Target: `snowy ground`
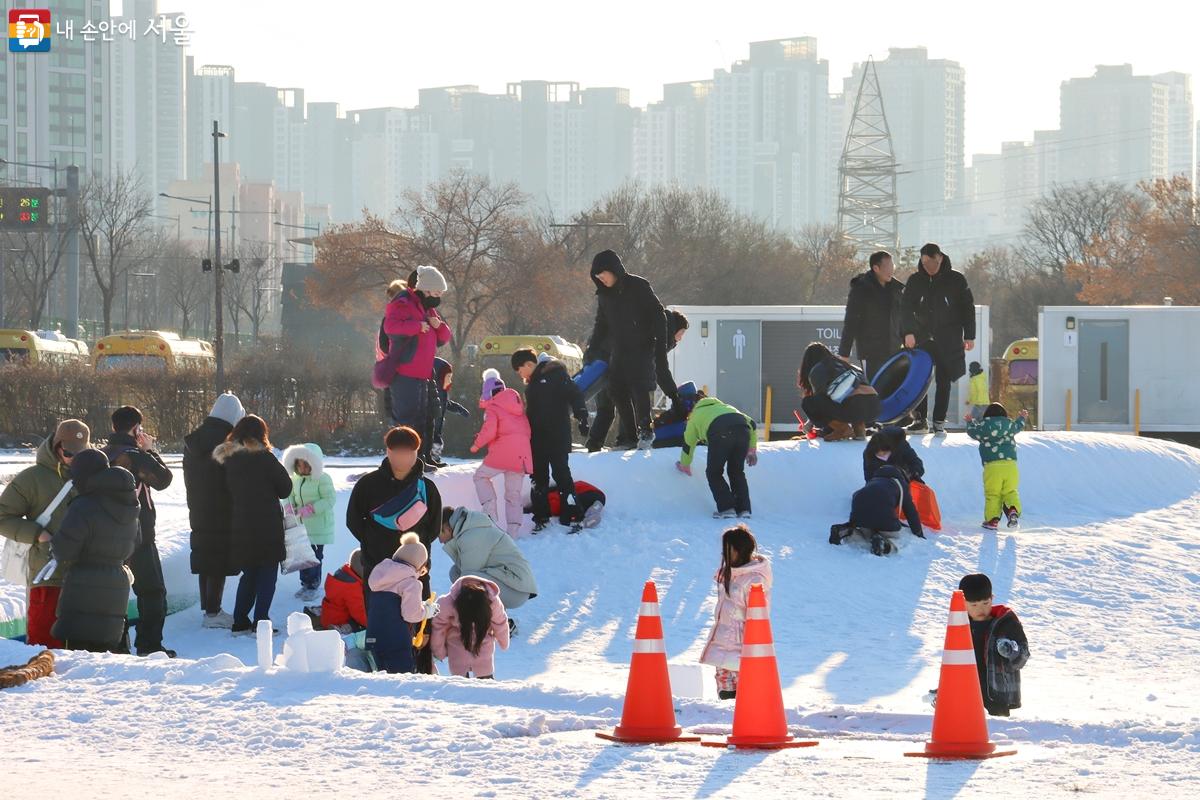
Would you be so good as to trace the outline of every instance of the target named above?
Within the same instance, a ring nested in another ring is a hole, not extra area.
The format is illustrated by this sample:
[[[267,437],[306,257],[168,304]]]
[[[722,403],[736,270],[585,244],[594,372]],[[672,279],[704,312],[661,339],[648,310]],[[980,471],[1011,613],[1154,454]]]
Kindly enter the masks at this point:
[[[613,746],[592,736],[619,718],[641,583],[657,580],[671,662],[695,663],[710,624],[720,532],[702,476],[689,480],[670,469],[677,453],[574,455],[574,473],[609,492],[609,510],[602,527],[575,537],[554,532],[521,540],[540,582],[541,595],[516,612],[522,634],[497,661],[498,682],[363,675],[311,676],[253,668],[254,642],[200,629],[195,606],[169,618],[166,639],[182,656],[174,661],[62,653],[56,677],[0,694],[0,741],[4,741],[3,797],[34,796],[41,784],[91,797],[156,796],[289,796],[320,791],[513,797],[720,796],[911,797],[1194,796],[1200,786],[1200,629],[1193,610],[1200,600],[1200,451],[1162,442],[1101,435],[1025,434],[1020,448],[1026,521],[1020,532],[981,533],[980,465],[973,444],[962,435],[915,440],[940,499],[947,529],[924,543],[909,536],[901,553],[887,558],[826,543],[829,524],[845,519],[850,491],[861,483],[860,445],[768,444],[751,476],[755,534],[776,565],[772,620],[792,732],[821,739],[820,747],[773,753],[734,753],[688,745],[642,748]],[[949,594],[963,573],[980,570],[991,574],[998,599],[1019,611],[1034,654],[1023,674],[1025,708],[990,723],[993,740],[1014,742],[1018,756],[979,763],[932,763],[900,756],[928,734],[932,712],[921,696],[936,684]],[[160,542],[173,599],[185,602],[194,591],[188,572],[182,481],[159,500]],[[697,733],[728,733],[732,704],[717,702],[706,680],[704,697],[678,698],[679,722]],[[448,503],[475,505],[468,464],[436,477]],[[273,614],[279,625],[298,606],[296,577],[283,577]],[[378,462],[333,460],[343,510],[351,476]],[[22,591],[0,584],[0,620],[23,614]],[[340,564],[354,543],[344,530],[325,560],[328,571]],[[0,641],[0,665],[26,659],[35,650]],[[447,589],[448,558],[434,548],[435,591]],[[0,476],[26,458],[0,453]]]

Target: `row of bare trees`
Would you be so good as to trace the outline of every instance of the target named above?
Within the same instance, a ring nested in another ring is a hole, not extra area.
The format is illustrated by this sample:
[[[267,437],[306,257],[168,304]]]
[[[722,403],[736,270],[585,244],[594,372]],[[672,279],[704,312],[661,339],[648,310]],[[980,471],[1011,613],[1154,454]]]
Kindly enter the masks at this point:
[[[185,337],[197,335],[213,303],[212,275],[201,271],[202,247],[180,238],[177,231],[154,216],[154,199],[135,172],[90,178],[81,185],[79,216],[81,317],[96,320],[94,334],[103,335],[121,327],[169,326]],[[65,230],[56,225],[44,230],[0,233],[5,302],[0,317],[0,325],[40,329],[46,321],[47,311],[59,301],[65,278]],[[224,295],[225,313],[234,334],[248,333],[258,338],[274,293],[279,292],[276,254],[269,243],[244,241],[225,251],[225,259],[238,258],[242,266],[240,273],[230,273]]]

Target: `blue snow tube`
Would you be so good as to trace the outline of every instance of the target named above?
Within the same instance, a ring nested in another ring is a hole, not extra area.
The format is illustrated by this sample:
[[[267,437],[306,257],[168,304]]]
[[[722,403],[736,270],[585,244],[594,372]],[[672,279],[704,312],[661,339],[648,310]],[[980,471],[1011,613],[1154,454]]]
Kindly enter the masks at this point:
[[[573,380],[582,392],[586,401],[590,400],[607,386],[607,361],[597,360],[586,365],[573,376]]]
[[[878,371],[871,383],[882,401],[878,421],[882,424],[891,424],[909,414],[925,397],[934,379],[934,361],[929,353],[922,349],[902,350],[890,358]]]
[[[667,422],[663,424],[656,422],[654,429],[654,447],[658,448],[682,446],[683,438],[687,423],[686,415],[683,419]],[[696,402],[697,387],[694,382],[687,382],[677,386],[680,403],[685,413],[689,415]],[[668,410],[664,415],[671,414]]]

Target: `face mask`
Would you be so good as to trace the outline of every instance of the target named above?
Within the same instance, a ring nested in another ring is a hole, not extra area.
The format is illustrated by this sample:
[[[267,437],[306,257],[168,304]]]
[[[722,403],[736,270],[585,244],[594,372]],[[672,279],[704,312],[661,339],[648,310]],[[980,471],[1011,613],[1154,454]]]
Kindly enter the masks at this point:
[[[890,458],[891,452],[879,452],[876,456],[879,460],[888,461]]]
[[[423,302],[424,308],[431,309],[436,308],[440,305],[441,299],[440,297],[426,297]]]

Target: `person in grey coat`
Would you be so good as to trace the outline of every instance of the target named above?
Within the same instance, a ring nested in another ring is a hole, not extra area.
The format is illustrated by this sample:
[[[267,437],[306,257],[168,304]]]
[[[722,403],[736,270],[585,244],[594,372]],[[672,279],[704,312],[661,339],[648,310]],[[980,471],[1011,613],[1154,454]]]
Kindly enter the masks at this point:
[[[126,565],[139,543],[139,506],[134,475],[122,468],[110,466],[107,456],[100,450],[88,448],[74,457],[70,471],[77,495],[50,544],[53,557],[66,572],[58,607],[58,616],[52,630],[53,635],[64,642],[66,649],[106,652],[118,649],[123,637],[132,576]]]
[[[465,575],[472,575],[489,579],[499,586],[501,599],[506,609],[517,608],[537,595],[537,586],[531,567],[509,534],[497,527],[488,515],[463,508],[444,507],[442,511],[442,525],[439,539],[453,562],[449,575],[452,582]]]

